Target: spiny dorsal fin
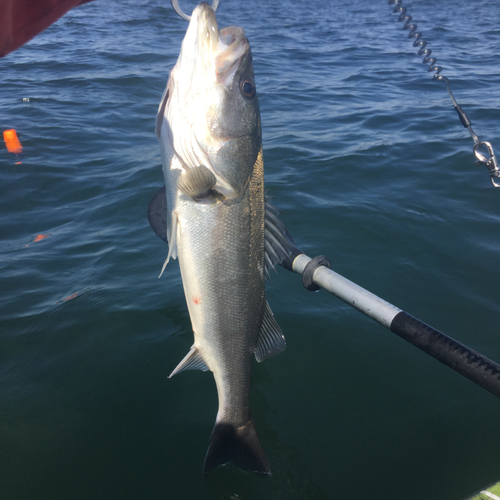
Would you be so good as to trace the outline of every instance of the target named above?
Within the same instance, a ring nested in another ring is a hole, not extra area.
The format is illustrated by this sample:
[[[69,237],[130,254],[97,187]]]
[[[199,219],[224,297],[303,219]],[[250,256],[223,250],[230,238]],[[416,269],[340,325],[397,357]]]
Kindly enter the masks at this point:
[[[285,235],[287,232],[285,227],[278,217],[280,212],[270,202],[270,198],[266,194],[265,203],[265,265],[266,275],[269,276],[269,271],[274,268],[276,264],[280,264],[288,257],[290,257],[293,251]]]
[[[262,361],[280,353],[286,348],[285,338],[279,326],[274,318],[273,314],[267,302],[266,305],[257,345],[255,352],[255,357],[258,362]]]
[[[168,377],[171,378],[178,373],[187,370],[197,370],[208,371],[209,369],[196,347],[193,345],[188,353]]]

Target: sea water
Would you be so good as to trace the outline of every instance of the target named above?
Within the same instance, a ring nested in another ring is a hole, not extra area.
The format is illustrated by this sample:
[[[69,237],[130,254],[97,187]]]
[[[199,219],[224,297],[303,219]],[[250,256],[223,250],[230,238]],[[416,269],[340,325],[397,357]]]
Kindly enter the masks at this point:
[[[158,280],[168,247],[151,232],[146,215],[149,201],[163,183],[158,142],[153,132],[157,108],[187,26],[166,0],[99,0],[75,9],[22,48],[0,60],[0,128],[16,129],[24,150],[17,157],[0,144],[0,498],[4,500],[150,499],[271,500],[354,499],[461,500],[500,478],[500,400],[324,291],[307,293],[298,276],[279,267],[267,284],[269,303],[287,339],[287,351],[253,368],[251,403],[257,429],[273,471],[272,478],[260,478],[226,465],[205,477],[200,473],[218,405],[212,374],[193,371],[168,380],[168,375],[191,347],[192,333],[177,262],[171,262]],[[386,1],[256,1],[222,0],[217,13],[220,26],[242,25],[251,44],[262,117],[266,186],[298,246],[310,256],[326,255],[340,274],[494,360],[500,361],[500,191],[491,186],[485,166],[475,166],[470,136],[457,117],[443,83],[433,80]],[[495,1],[417,0],[406,4],[480,138],[500,150],[500,3]],[[196,3],[180,1],[186,12]]]

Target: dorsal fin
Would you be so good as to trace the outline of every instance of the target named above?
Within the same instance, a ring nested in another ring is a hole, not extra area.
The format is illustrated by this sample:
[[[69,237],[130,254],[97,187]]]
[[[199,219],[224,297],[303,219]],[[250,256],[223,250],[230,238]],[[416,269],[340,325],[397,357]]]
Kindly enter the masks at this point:
[[[266,275],[269,276],[269,271],[274,268],[276,264],[281,264],[286,258],[290,257],[293,251],[286,237],[287,232],[285,226],[278,217],[280,212],[270,202],[270,198],[266,194],[265,201],[265,263]]]

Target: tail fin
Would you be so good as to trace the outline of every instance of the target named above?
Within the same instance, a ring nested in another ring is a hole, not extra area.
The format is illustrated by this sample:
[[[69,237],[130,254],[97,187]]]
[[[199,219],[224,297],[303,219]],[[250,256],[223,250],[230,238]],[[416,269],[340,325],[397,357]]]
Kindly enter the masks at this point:
[[[230,424],[226,423],[216,423],[212,432],[210,444],[206,456],[202,473],[206,474],[212,469],[231,460],[236,466],[244,470],[260,474],[271,474],[268,462],[257,435],[253,419],[251,419],[244,425],[237,428]]]

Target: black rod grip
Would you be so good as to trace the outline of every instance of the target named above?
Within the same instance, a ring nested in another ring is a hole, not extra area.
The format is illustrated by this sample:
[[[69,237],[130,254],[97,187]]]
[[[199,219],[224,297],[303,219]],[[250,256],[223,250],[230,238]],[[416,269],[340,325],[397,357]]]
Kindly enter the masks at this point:
[[[477,352],[447,336],[401,310],[393,319],[390,327],[391,331],[409,342],[441,362],[498,397],[500,397],[500,365]]]

